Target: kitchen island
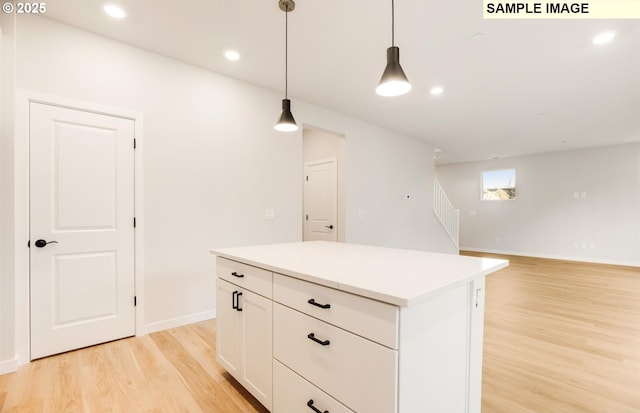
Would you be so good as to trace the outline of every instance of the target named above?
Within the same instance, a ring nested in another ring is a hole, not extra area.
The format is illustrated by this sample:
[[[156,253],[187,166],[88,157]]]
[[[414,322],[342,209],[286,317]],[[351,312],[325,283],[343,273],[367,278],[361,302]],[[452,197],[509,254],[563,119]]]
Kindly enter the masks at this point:
[[[485,276],[507,266],[509,262],[500,260],[320,241],[215,249],[217,282],[217,361],[269,410],[276,413],[318,412],[323,413],[375,413],[480,412],[484,304],[483,299]]]

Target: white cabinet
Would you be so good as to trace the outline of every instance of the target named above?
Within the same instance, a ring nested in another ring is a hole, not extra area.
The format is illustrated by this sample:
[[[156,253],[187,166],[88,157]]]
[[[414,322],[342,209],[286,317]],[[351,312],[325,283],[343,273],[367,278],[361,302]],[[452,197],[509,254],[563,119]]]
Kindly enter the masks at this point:
[[[271,411],[272,399],[272,302],[270,298],[270,287],[268,293],[269,297],[262,296],[248,289],[253,284],[248,272],[234,270],[247,268],[237,267],[230,272],[245,275],[240,280],[249,286],[244,288],[220,278],[217,279],[217,297],[216,301],[217,323],[216,347],[217,351],[217,361],[233,376],[259,401]],[[234,263],[224,260],[223,265],[218,268],[218,275],[225,274],[225,264]],[[271,273],[266,272],[261,274],[262,279],[267,276],[271,278]]]
[[[485,276],[507,265],[507,261],[491,260],[333,243],[294,243],[218,250],[217,331],[217,361],[273,413],[420,413],[425,412],[480,413]]]
[[[239,292],[238,286],[229,283],[223,280],[217,279],[216,304],[216,341],[217,361],[233,376],[240,381],[242,359],[241,348],[242,334],[243,316],[242,312],[237,312],[235,303]]]

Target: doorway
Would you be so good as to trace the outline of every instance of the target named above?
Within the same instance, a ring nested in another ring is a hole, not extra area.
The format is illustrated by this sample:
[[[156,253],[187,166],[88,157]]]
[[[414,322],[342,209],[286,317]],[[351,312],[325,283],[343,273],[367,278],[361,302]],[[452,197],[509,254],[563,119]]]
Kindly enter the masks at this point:
[[[125,337],[135,335],[135,147],[135,120],[44,103],[29,102],[29,172],[29,196],[30,328],[31,360],[42,357]]]
[[[322,240],[337,242],[345,242],[345,188],[343,176],[345,161],[345,139],[343,135],[318,128],[305,126],[303,133],[303,160],[304,164],[303,193],[303,241]]]

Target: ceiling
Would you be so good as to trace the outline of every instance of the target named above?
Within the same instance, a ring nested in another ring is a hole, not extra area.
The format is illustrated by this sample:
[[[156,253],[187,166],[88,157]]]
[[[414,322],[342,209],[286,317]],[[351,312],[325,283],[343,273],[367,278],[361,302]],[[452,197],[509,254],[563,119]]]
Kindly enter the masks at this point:
[[[391,45],[391,2],[387,0],[338,1],[334,0],[296,0],[296,10],[289,14],[289,90],[294,116],[296,99],[301,99],[434,144],[439,150],[436,163],[462,162],[640,141],[640,20],[483,20],[481,0],[395,0],[395,42],[400,48],[401,63],[414,88],[409,94],[397,97],[379,97],[374,90],[386,63],[386,48]],[[275,91],[284,93],[284,15],[275,0],[112,0],[129,14],[123,21],[110,18],[103,11],[104,0],[67,0],[47,3],[46,17]],[[615,31],[613,42],[598,46],[591,43],[594,36],[603,31]],[[222,52],[235,48],[242,56],[238,62],[227,61]],[[429,90],[440,84],[445,92],[433,97]],[[274,120],[280,110],[274,107]]]

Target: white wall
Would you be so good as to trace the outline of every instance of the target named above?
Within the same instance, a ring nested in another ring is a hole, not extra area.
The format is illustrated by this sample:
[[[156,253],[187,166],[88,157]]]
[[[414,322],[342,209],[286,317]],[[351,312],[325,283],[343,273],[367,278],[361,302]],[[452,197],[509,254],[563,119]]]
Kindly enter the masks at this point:
[[[17,88],[140,112],[144,117],[144,199],[145,325],[153,329],[201,315],[212,315],[214,307],[214,261],[208,249],[235,245],[296,241],[301,239],[302,189],[302,130],[292,134],[277,133],[272,127],[280,112],[281,94],[263,89],[35,16],[17,21]],[[347,234],[346,241],[420,249],[447,250],[446,237],[431,214],[432,147],[427,144],[298,100],[292,99],[293,111],[299,123],[312,125],[339,132],[346,137]],[[276,211],[276,221],[264,220],[265,207]],[[400,199],[406,191],[414,195],[409,203]],[[25,306],[19,299],[14,305]]]
[[[13,220],[13,138],[14,118],[13,104],[15,84],[15,36],[14,15],[1,14],[0,19],[1,36],[0,41],[0,374],[14,369],[16,365],[15,357],[15,332],[13,327],[15,316],[14,296],[15,288],[15,280],[13,268],[14,259]]]
[[[594,262],[640,265],[640,143],[636,143],[581,150],[551,153],[491,161],[438,166],[435,173],[455,206],[461,210],[461,249],[491,251]],[[512,201],[480,201],[481,171],[486,170],[516,168],[516,199]],[[579,199],[573,198],[576,191]],[[586,198],[580,197],[584,191]]]
[[[455,247],[433,213],[433,180],[434,176],[433,155],[433,147],[424,145],[421,141],[410,140],[398,146],[402,136],[398,135],[386,136],[381,129],[373,129],[372,133],[353,136],[347,134],[347,242],[369,244],[452,253],[458,253]],[[410,194],[410,199],[405,199],[405,194]]]

